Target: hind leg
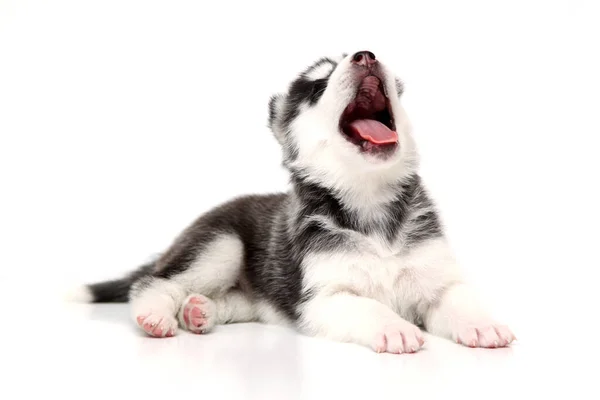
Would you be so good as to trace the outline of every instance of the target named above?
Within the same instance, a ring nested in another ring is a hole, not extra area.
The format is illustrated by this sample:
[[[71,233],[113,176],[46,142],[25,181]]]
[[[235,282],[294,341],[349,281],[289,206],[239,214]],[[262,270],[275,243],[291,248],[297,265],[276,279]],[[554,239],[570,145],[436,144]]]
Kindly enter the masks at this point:
[[[177,328],[177,323],[175,316],[186,294],[185,288],[180,284],[165,279],[153,277],[144,277],[133,285],[130,297],[132,316],[137,325],[149,335],[155,337],[169,337],[175,335]]]
[[[194,331],[208,330],[214,326],[213,320],[206,320],[200,324],[199,320],[203,314],[215,317],[218,315],[213,310],[214,303],[203,296],[188,296],[192,293],[200,293],[223,302],[223,310],[230,303],[240,306],[243,302],[241,294],[229,293],[239,280],[243,254],[243,243],[236,235],[224,234],[215,236],[201,247],[182,247],[171,251],[167,257],[159,261],[159,267],[152,277],[143,278],[132,287],[131,298],[134,319],[145,332],[152,336],[162,337],[174,335],[177,328],[176,316],[187,307],[189,311],[181,316],[182,326]],[[196,256],[186,265],[181,263],[181,259],[189,258],[188,253],[192,253]],[[185,315],[188,319],[188,323],[185,322]]]
[[[213,300],[201,294],[191,294],[184,300],[178,315],[181,326],[193,333],[206,333],[212,330],[215,325],[240,322],[248,322],[257,320],[255,307],[251,299],[239,290],[230,290],[230,291],[218,297]]]

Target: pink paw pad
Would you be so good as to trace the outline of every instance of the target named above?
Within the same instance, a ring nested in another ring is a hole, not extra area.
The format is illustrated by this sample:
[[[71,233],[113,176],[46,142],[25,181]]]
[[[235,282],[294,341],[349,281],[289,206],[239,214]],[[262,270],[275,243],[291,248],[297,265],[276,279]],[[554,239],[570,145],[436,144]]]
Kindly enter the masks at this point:
[[[195,333],[204,333],[206,332],[210,316],[208,314],[207,306],[208,299],[198,296],[188,297],[187,302],[183,306],[182,312],[183,320],[187,329]]]

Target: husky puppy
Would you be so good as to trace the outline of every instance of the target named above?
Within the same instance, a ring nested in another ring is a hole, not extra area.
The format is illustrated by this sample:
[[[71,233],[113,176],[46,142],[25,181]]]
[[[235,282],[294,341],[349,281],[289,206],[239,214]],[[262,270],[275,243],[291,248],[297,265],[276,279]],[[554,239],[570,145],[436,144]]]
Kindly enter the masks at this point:
[[[425,345],[422,330],[473,347],[505,347],[515,339],[511,331],[488,314],[465,282],[444,235],[442,224],[418,174],[418,156],[407,117],[400,102],[404,86],[369,50],[319,60],[301,73],[284,92],[270,99],[268,123],[283,152],[283,165],[289,172],[292,186],[288,193],[243,196],[217,206],[191,223],[158,259],[117,280],[86,285],[81,293],[88,302],[131,302],[132,320],[151,337],[175,336],[179,327],[197,334],[207,333],[217,324],[255,321],[292,326],[303,334],[367,346],[378,352],[413,353]]]

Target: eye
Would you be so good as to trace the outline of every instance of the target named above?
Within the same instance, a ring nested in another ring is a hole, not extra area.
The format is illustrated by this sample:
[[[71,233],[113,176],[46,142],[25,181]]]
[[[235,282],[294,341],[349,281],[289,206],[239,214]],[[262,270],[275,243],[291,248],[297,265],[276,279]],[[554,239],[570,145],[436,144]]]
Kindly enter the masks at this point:
[[[312,87],[309,99],[310,104],[315,104],[320,98],[325,90],[327,86],[328,78],[321,78],[323,79],[318,79],[312,82]]]

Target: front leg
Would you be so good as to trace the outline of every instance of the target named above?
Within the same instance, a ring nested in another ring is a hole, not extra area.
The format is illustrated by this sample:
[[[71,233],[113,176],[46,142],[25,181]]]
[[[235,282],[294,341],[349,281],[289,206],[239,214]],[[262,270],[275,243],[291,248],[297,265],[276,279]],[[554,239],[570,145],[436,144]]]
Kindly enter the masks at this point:
[[[308,301],[301,310],[300,327],[305,334],[323,337],[342,342],[350,342],[369,347],[378,352],[400,353],[413,353],[420,349],[424,343],[423,335],[419,328],[402,318],[385,305],[369,298],[361,297],[345,291],[329,295],[321,294]]]
[[[513,334],[506,326],[495,321],[479,306],[480,302],[468,285],[461,283],[449,287],[445,292],[437,304],[428,311],[425,317],[425,326],[427,331],[435,335],[448,338],[469,347],[484,347],[489,348],[506,346],[516,339]]]

